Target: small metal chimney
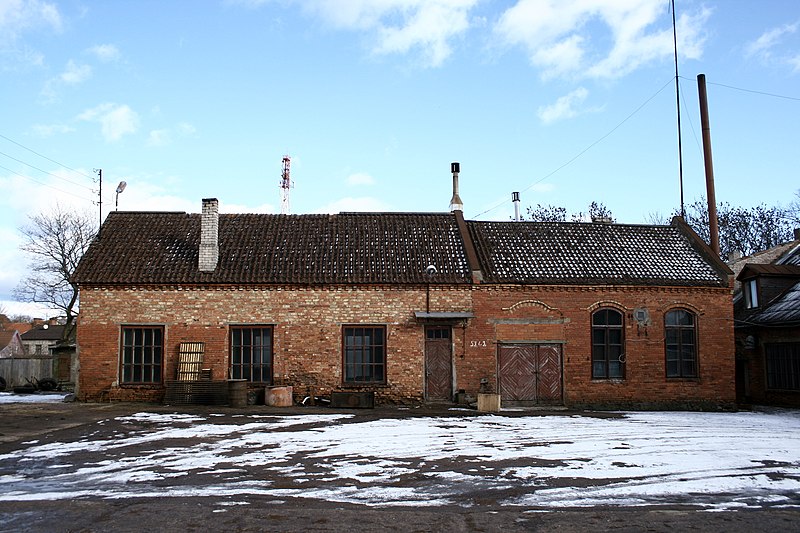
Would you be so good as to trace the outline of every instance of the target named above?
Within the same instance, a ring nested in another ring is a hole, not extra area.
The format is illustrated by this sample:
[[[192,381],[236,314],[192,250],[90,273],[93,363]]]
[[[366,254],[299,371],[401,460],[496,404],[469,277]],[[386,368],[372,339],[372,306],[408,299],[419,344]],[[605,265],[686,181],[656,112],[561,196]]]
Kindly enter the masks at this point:
[[[453,195],[450,202],[450,211],[463,211],[463,203],[458,193],[458,175],[460,171],[460,163],[454,161],[451,165],[451,170],[453,177]]]
[[[202,199],[201,229],[199,255],[198,267],[201,272],[213,272],[216,268],[218,260],[218,201],[216,198]]]
[[[514,220],[518,223],[520,220],[520,214],[519,210],[520,204],[520,192],[512,192],[512,201],[514,205]]]

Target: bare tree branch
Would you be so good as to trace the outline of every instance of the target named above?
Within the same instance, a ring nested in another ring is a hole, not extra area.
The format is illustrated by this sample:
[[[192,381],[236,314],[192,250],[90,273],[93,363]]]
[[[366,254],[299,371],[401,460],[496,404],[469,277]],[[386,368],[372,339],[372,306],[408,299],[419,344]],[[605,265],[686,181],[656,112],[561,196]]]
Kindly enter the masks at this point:
[[[14,296],[21,301],[44,304],[62,311],[66,319],[64,339],[72,338],[74,331],[74,322],[78,309],[78,289],[70,281],[71,276],[84,253],[96,235],[97,229],[93,215],[66,210],[58,205],[51,212],[30,216],[31,224],[19,229],[24,238],[20,249],[28,254],[30,260],[30,275],[22,280],[14,291]]]

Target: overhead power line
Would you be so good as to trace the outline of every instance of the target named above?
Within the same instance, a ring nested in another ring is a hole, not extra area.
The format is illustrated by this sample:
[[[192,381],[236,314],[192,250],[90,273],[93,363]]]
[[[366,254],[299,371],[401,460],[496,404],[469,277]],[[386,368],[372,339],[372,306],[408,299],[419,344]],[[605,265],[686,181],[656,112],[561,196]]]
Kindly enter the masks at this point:
[[[81,187],[91,191],[93,190],[92,188],[73,181],[48,171],[42,169],[24,161],[3,152],[0,152],[0,154],[10,159],[20,163],[36,170],[45,174],[46,174],[75,186]],[[23,175],[17,174],[23,177],[27,177]]]
[[[783,95],[761,91],[738,87],[730,85],[719,83],[711,82],[707,82],[708,85],[714,85],[723,87],[734,90],[755,94],[777,98],[785,99],[795,101],[800,101],[800,97],[795,97]],[[681,76],[681,78],[690,81],[694,82],[695,81]]]
[[[8,168],[0,165],[0,169],[2,169],[42,186],[47,187],[56,191],[60,193],[69,195],[80,199],[86,201],[94,202],[94,200],[57,187],[51,185],[37,180],[29,176],[27,176]]]
[[[0,138],[12,143],[44,159],[78,174],[87,178],[91,180],[91,176],[70,167],[64,164],[54,160],[35,151],[10,138],[1,134],[0,133]]]
[[[670,78],[666,83],[615,126],[605,134],[590,144],[570,159],[546,175],[531,184],[520,192],[528,191],[533,187],[557,173],[578,159],[595,146],[610,136],[664,90],[673,82],[674,78]],[[506,200],[502,200],[495,205],[484,211],[477,214],[472,218],[477,218],[500,207],[506,203]]]

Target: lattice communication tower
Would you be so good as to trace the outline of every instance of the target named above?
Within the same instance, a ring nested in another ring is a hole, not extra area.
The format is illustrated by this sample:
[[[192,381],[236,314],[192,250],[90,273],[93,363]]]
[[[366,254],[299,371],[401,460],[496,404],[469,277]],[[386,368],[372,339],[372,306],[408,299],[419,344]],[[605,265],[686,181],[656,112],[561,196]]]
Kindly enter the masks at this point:
[[[290,190],[293,186],[293,185],[290,175],[290,157],[286,154],[282,159],[283,170],[280,183],[281,193],[281,214],[290,214]]]

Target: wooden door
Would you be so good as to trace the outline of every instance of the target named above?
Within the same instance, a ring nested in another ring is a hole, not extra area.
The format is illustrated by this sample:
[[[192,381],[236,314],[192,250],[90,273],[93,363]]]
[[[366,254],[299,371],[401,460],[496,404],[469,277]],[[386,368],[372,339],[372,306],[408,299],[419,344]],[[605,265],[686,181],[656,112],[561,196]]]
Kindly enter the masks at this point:
[[[561,348],[559,344],[509,344],[498,347],[498,371],[499,391],[502,401],[509,405],[557,405],[563,403]]]
[[[427,401],[452,401],[453,396],[451,327],[439,327],[427,326],[425,330],[425,395]]]

